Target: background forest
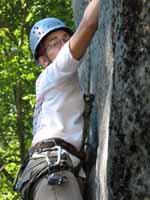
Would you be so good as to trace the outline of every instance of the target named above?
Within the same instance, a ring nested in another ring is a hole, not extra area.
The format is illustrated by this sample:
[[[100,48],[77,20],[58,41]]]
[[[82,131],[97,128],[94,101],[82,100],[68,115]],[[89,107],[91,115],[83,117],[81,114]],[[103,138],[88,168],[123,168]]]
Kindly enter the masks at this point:
[[[34,91],[35,90],[34,85],[36,79],[42,68],[36,66],[28,46],[28,35],[33,24],[39,19],[47,17],[57,17],[65,21],[70,26],[73,28],[73,21],[71,5],[71,0],[50,0],[46,1],[42,0],[41,1],[37,0],[32,1],[26,0],[17,0],[9,1],[1,0],[0,3],[0,71],[0,200],[8,200],[19,199],[19,198],[12,188],[16,172],[21,161],[24,157],[31,143],[32,133],[32,118],[35,100]]]

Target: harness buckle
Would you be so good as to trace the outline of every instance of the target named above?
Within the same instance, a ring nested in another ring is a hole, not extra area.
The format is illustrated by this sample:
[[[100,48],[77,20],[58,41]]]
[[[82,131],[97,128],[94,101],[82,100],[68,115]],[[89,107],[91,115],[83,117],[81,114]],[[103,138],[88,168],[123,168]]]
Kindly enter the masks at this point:
[[[67,182],[67,177],[60,174],[54,173],[53,173],[49,175],[48,178],[48,184],[51,185],[60,185],[66,182]]]

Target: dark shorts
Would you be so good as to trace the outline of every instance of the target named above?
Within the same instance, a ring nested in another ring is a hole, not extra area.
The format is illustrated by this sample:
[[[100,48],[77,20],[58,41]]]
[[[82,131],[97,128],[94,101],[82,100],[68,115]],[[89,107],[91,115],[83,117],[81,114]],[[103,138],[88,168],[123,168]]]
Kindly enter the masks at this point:
[[[68,199],[69,195],[65,197],[65,196],[70,190],[72,194],[75,190],[76,195],[74,196],[78,197],[74,199],[78,200],[80,199],[82,200],[81,192],[79,186],[78,180],[72,172],[64,170],[64,171],[57,172],[66,176],[68,180],[68,183],[63,184],[63,186],[59,186],[59,185],[54,186],[48,185],[48,165],[45,158],[37,158],[35,159],[31,159],[28,163],[23,172],[17,184],[17,189],[21,194],[22,198],[25,200],[38,200],[40,196],[42,200],[49,200],[48,196],[50,195],[52,196],[56,195],[56,191],[58,190],[57,195],[63,195],[65,200]],[[58,198],[54,197],[56,198],[51,198],[52,200]],[[42,198],[43,196],[46,198]]]
[[[48,172],[48,166],[45,160],[45,158],[41,158],[34,160],[30,160],[27,165],[20,178],[17,184],[17,189],[21,194],[22,198],[26,200],[26,199],[30,199],[32,198],[28,198],[33,194],[31,194],[33,190],[34,186],[39,179],[45,176],[47,176]]]

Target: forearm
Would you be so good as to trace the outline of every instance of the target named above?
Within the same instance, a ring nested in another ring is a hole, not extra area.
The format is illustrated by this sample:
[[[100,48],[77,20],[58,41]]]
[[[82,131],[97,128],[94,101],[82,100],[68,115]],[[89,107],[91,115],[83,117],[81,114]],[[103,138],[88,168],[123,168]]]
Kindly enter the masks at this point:
[[[92,31],[95,32],[97,28],[98,24],[98,19],[100,7],[99,4],[100,6],[100,0],[91,0],[93,1],[88,1],[90,2],[86,9],[85,10],[85,11],[80,24],[80,27],[84,25],[84,26],[88,28],[88,27],[90,28],[91,26],[94,30]]]
[[[98,25],[99,9],[100,11],[99,5],[100,0],[92,0],[89,4],[85,10],[85,11],[79,26],[70,41],[70,47],[73,55],[76,59],[80,59],[82,57],[86,50],[96,30],[97,30]]]

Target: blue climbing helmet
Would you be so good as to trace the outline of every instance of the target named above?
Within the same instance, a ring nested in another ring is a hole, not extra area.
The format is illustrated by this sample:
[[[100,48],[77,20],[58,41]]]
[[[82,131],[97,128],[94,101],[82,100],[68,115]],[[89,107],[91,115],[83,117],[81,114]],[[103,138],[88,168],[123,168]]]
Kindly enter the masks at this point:
[[[32,52],[35,59],[37,59],[37,50],[40,45],[41,42],[44,37],[48,34],[54,31],[60,30],[60,29],[64,30],[70,34],[71,35],[73,34],[72,30],[62,21],[56,18],[46,18],[41,20],[36,23],[35,23],[30,32],[29,41],[30,47]]]

